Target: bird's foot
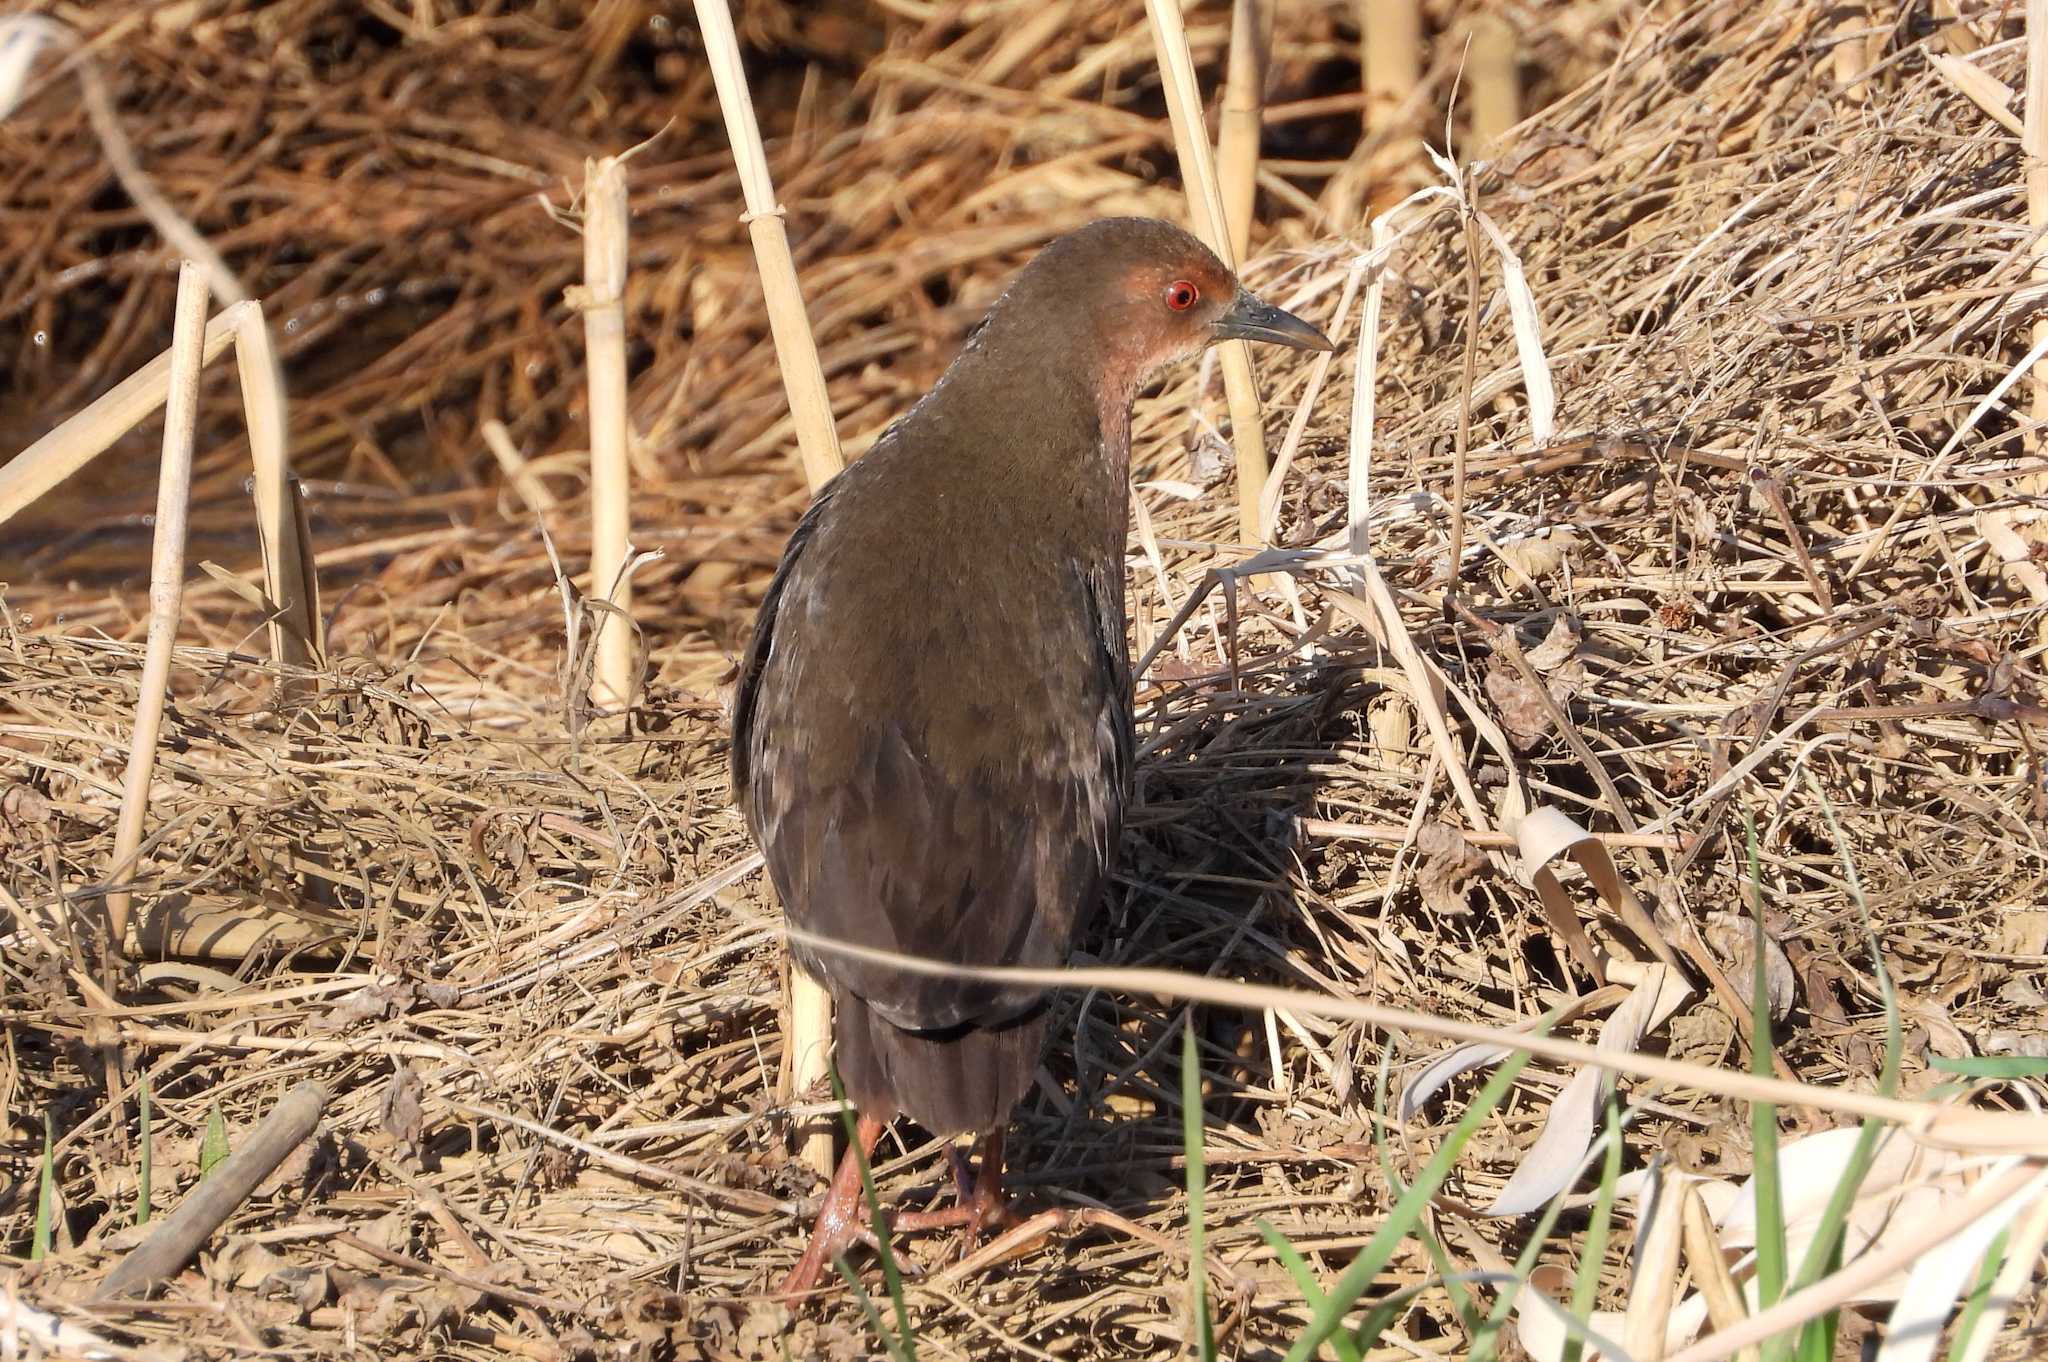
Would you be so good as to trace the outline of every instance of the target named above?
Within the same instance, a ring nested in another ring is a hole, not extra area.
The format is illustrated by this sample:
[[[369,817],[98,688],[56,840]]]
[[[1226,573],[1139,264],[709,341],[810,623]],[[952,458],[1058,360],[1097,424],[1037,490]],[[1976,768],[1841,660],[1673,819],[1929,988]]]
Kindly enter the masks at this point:
[[[957,1204],[946,1208],[897,1213],[891,1220],[891,1229],[912,1232],[952,1228],[962,1229],[956,1256],[963,1260],[973,1252],[983,1229],[1006,1230],[1021,1222],[1002,1194],[1003,1152],[1003,1132],[999,1130],[986,1136],[982,1143],[978,1171],[971,1169],[958,1146],[949,1149],[958,1195]]]
[[[860,1241],[873,1245],[876,1241],[865,1216],[861,1162],[870,1155],[882,1129],[882,1123],[862,1116],[858,1123],[859,1150],[850,1147],[842,1158],[813,1229],[806,1251],[778,1288],[775,1297],[792,1306],[813,1289],[825,1265]]]

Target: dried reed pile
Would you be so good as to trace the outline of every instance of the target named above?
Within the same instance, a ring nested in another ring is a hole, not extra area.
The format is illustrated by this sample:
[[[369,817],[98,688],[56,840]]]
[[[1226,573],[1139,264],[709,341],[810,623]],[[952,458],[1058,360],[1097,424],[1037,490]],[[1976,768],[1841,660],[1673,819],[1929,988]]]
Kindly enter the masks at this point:
[[[1785,1068],[1806,1081],[1868,1086],[1883,1028],[1845,862],[1906,997],[1908,1092],[1931,1084],[1930,1057],[2039,1050],[2048,937],[2041,830],[2042,456],[2017,369],[2039,297],[2018,140],[1934,57],[1962,57],[2018,98],[2025,59],[2006,19],[1859,32],[1853,94],[1818,9],[1728,4],[1597,29],[1620,59],[1514,135],[1472,190],[1524,263],[1559,396],[1554,440],[1535,448],[1497,258],[1450,212],[1412,219],[1383,270],[1371,468],[1354,459],[1361,241],[1328,239],[1306,191],[1271,184],[1252,281],[1346,347],[1303,424],[1272,522],[1281,547],[1339,550],[1361,516],[1408,634],[1447,679],[1449,699],[1417,692],[1344,566],[1229,583],[1167,633],[1210,569],[1246,562],[1215,458],[1224,397],[1208,365],[1142,400],[1135,633],[1160,653],[1140,691],[1143,759],[1126,867],[1089,957],[1366,997],[1461,1019],[1517,1023],[1590,983],[1582,961],[1474,832],[1516,793],[1603,833],[1648,912],[1626,930],[1572,885],[1601,945],[1673,954],[1712,983],[1663,1033],[1671,1056],[1742,1064],[1744,821],[1754,822]],[[434,478],[387,449],[401,425],[443,442],[441,492],[407,505],[462,524],[320,545],[321,568],[358,577],[335,613],[319,703],[277,711],[242,597],[194,583],[145,847],[144,940],[178,950],[137,970],[147,1006],[93,1007],[63,908],[99,891],[139,672],[135,604],[42,584],[0,599],[0,822],[10,931],[32,920],[59,949],[7,952],[0,1223],[22,1243],[48,1111],[62,1196],[83,1239],[9,1285],[44,1306],[79,1301],[133,1234],[135,1089],[106,1100],[102,1048],[130,1045],[150,1074],[158,1207],[192,1183],[209,1109],[239,1134],[295,1080],[318,1076],[334,1095],[320,1141],[240,1210],[168,1303],[73,1318],[167,1355],[203,1336],[274,1349],[553,1358],[613,1345],[707,1357],[864,1356],[863,1324],[847,1299],[792,1326],[761,1290],[794,1257],[815,1181],[787,1152],[794,1111],[775,1106],[776,923],[726,786],[718,687],[728,629],[803,499],[714,111],[687,61],[666,104],[719,150],[634,160],[634,412],[649,490],[638,534],[670,555],[637,579],[652,684],[626,730],[585,722],[558,626],[575,597],[443,404],[502,421],[530,454],[566,440],[571,341],[554,301],[578,251],[523,218],[537,188],[485,135],[491,86],[426,37],[373,55],[297,50],[386,73],[352,106],[279,85],[329,141],[199,122],[244,172],[245,247],[291,278],[280,315],[419,275],[399,243],[449,233],[431,319],[389,355],[300,396],[301,464],[413,491]],[[878,8],[748,6],[741,28],[837,55],[885,33],[856,85],[800,90],[771,150],[849,454],[930,379],[1005,272],[1054,231],[1105,211],[1179,212],[1178,193],[1145,180],[1166,124],[1135,90],[1146,35],[1091,4],[1021,54],[902,0]],[[927,1356],[1176,1356],[1187,1346],[1174,1004],[1095,991],[1068,999],[1046,1083],[1011,1138],[1016,1180],[1046,1202],[1108,1205],[1160,1236],[1050,1244],[1018,1266],[961,1274],[924,1243],[911,1299]],[[1254,1222],[1269,1219],[1322,1268],[1342,1264],[1386,1205],[1370,1088],[1386,1035],[1304,1014],[1204,1012],[1209,1248],[1226,1336],[1249,1357],[1284,1352],[1306,1311]],[[1534,1138],[1553,1082],[1534,1073],[1461,1170],[1441,1228],[1463,1264],[1515,1251],[1517,1221],[1478,1218]],[[1675,1090],[1640,1115],[1629,1157],[1739,1173],[1750,1155],[1728,1102]],[[672,41],[619,21],[602,58],[544,46],[525,77],[596,126],[595,91],[636,52],[659,77]],[[119,374],[169,309],[162,276],[134,261],[99,268],[133,302],[100,367]],[[1275,38],[1276,80],[1309,90],[1334,41],[1334,3]],[[300,196],[380,216],[315,248],[262,207]],[[947,1176],[930,1144],[883,1149],[885,1195],[923,1198]],[[1461,1352],[1461,1329],[1439,1293],[1420,1296],[1398,1327],[1415,1349]],[[1267,358],[1261,369],[1276,451],[1311,367]],[[575,456],[531,462],[566,502],[542,517],[576,564]],[[549,10],[447,34],[535,41]],[[614,150],[659,126],[650,99],[601,135]],[[1422,1117],[1395,1131],[1400,1157],[1425,1157],[1437,1134]],[[221,182],[178,179],[170,143],[148,160],[188,200]],[[1381,1276],[1401,1288],[1436,1272],[1420,1247]],[[583,146],[533,140],[555,186]],[[307,367],[333,311],[285,341]],[[1225,34],[1190,27],[1212,74]],[[857,97],[867,122],[851,132],[829,110]]]

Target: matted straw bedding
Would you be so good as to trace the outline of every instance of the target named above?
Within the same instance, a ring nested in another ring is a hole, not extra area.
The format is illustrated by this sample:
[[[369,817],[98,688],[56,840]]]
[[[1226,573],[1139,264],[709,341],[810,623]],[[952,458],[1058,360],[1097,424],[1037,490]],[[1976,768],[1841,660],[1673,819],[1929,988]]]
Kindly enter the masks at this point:
[[[1490,808],[1511,781],[1590,828],[1666,837],[1615,855],[1672,948],[1745,977],[1743,824],[1754,822],[1766,925],[1797,998],[1779,1052],[1800,1079],[1869,1086],[1884,1030],[1846,869],[1851,863],[1906,1009],[1908,1092],[1929,1086],[1928,1056],[2041,1050],[2048,935],[2037,734],[2048,531],[2028,379],[1977,411],[2027,351],[2036,296],[2019,143],[1929,63],[1957,33],[1898,31],[1860,100],[1830,82],[1818,10],[1727,4],[1630,32],[1622,61],[1526,126],[1476,185],[1528,272],[1559,397],[1556,439],[1533,449],[1496,257],[1483,249],[1459,616],[1441,607],[1467,319],[1465,234],[1450,212],[1414,228],[1386,266],[1370,498],[1371,545],[1418,646],[1513,739],[1511,767],[1462,720],[1447,758],[1334,573],[1247,581],[1234,624],[1213,596],[1141,681],[1139,798],[1124,869],[1086,956],[1331,991],[1467,1019],[1516,1023],[1562,998],[1568,957],[1526,889],[1462,841],[1445,760],[1460,764]],[[776,1102],[779,945],[745,832],[728,801],[719,676],[739,592],[689,575],[708,539],[756,585],[802,499],[793,463],[768,477],[718,453],[788,456],[760,376],[730,408],[676,413],[644,382],[637,416],[717,475],[668,475],[635,536],[671,553],[640,585],[651,685],[625,732],[565,702],[564,591],[528,518],[479,513],[455,530],[383,544],[337,611],[320,702],[288,719],[269,709],[256,617],[231,594],[201,595],[181,653],[152,806],[144,937],[182,952],[140,967],[138,1004],[111,1017],[86,1005],[74,966],[13,938],[5,959],[3,1242],[21,1251],[48,1111],[68,1221],[55,1258],[11,1273],[8,1291],[45,1306],[81,1300],[133,1237],[134,1140],[109,1122],[96,1044],[127,1042],[153,1075],[158,1211],[192,1184],[209,1107],[241,1133],[296,1079],[316,1076],[333,1094],[320,1137],[240,1211],[163,1303],[88,1321],[164,1353],[261,1349],[309,1354],[861,1357],[867,1335],[848,1296],[793,1324],[762,1294],[798,1253],[817,1179],[787,1154],[792,1114]],[[1305,1309],[1254,1225],[1266,1218],[1323,1268],[1340,1266],[1388,1205],[1373,1139],[1372,1074],[1389,1042],[1403,1065],[1438,1048],[1322,1021],[1202,1010],[1210,1252],[1228,1347],[1266,1357],[1298,1335]],[[0,601],[0,844],[21,909],[63,940],[54,890],[76,899],[103,877],[138,669],[134,602],[31,585]],[[1102,1204],[1183,1245],[1177,1004],[1104,992],[1065,999],[1042,1089],[1017,1113],[1010,1159],[1028,1205]],[[908,1247],[923,1356],[1183,1356],[1186,1260],[1178,1248],[1091,1233],[963,1279],[945,1274],[940,1239]],[[1207,365],[1140,401],[1137,462],[1150,539],[1130,575],[1142,649],[1208,571],[1240,558],[1216,443],[1223,396]],[[1334,315],[1361,244],[1325,239],[1257,259],[1252,282],[1341,339],[1279,505],[1279,544],[1343,543],[1358,314]],[[1726,1101],[1676,1091],[1642,1116],[1628,1154],[1713,1173],[1748,1169],[1746,1128]],[[830,350],[916,346],[916,327],[812,304],[852,435],[873,428],[900,394]],[[1556,1079],[1531,1074],[1450,1184],[1463,1207],[1490,1202],[1533,1138]],[[1671,1056],[1739,1067],[1747,1052],[1728,1001],[1706,990],[1658,1038]],[[948,1181],[937,1147],[915,1140],[880,1151],[883,1194],[923,1198]],[[1273,449],[1304,388],[1306,360],[1261,356]],[[1424,1294],[1398,1327],[1420,1349],[1462,1348],[1440,1294]],[[1971,61],[2015,93],[2024,85],[2020,44],[1987,21]],[[836,254],[826,225],[803,267],[815,301],[875,262]],[[1485,621],[1512,631],[1572,727],[1563,735]],[[1518,1247],[1517,1222],[1466,1218],[1448,1206],[1449,1237]],[[1397,1130],[1408,1158],[1426,1157],[1456,1103]],[[1076,196],[1073,212],[1174,206],[1163,192]],[[850,143],[819,173],[858,186],[867,149]],[[1415,1245],[1381,1279],[1405,1287],[1435,1272]],[[577,501],[550,519],[573,570]],[[737,200],[710,161],[694,194]],[[1596,938],[1620,936],[1576,887]]]

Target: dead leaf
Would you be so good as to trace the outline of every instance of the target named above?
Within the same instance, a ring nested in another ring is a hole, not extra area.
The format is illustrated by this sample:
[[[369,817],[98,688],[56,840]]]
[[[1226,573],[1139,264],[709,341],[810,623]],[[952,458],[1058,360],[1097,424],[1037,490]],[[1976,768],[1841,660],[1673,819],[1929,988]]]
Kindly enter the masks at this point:
[[[424,1129],[423,1101],[424,1085],[417,1072],[407,1060],[399,1059],[395,1064],[393,1075],[380,1100],[379,1121],[384,1130],[393,1136],[416,1160],[419,1156]]]
[[[1502,725],[1518,751],[1528,751],[1546,738],[1553,728],[1550,713],[1538,691],[1513,668],[1502,661],[1496,661],[1486,673],[1484,687],[1499,713]]]
[[[1574,656],[1581,642],[1582,630],[1576,617],[1567,611],[1560,611],[1556,616],[1543,642],[1526,653],[1526,659],[1537,672],[1546,675],[1555,671]]]
[[[2023,955],[2048,955],[2048,910],[2008,908],[1998,914],[1999,943],[1997,950],[2000,954]]]
[[[1754,1006],[1755,926],[1749,919],[1732,913],[1712,913],[1707,918],[1701,935],[1720,960],[1736,992],[1746,1006]],[[1797,979],[1783,949],[1767,932],[1764,937],[1767,1002],[1772,1020],[1781,1021],[1790,1014],[1797,996]]]
[[[1416,874],[1423,902],[1433,911],[1445,915],[1462,915],[1471,912],[1467,897],[1470,880],[1489,865],[1484,854],[1471,847],[1460,832],[1443,824],[1429,823],[1418,830],[1415,843],[1424,856]]]

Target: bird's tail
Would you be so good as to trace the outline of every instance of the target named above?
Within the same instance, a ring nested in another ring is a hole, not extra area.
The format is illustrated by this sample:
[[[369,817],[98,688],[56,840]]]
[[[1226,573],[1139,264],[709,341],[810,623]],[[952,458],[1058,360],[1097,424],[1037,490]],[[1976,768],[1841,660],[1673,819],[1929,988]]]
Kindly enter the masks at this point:
[[[1049,1017],[1043,1005],[992,1028],[970,1023],[935,1031],[909,1031],[891,1024],[854,995],[835,988],[835,1060],[850,1100],[863,1112],[885,1118],[894,1111],[904,1114],[935,1135],[991,1131],[1006,1124],[1013,1109],[1029,1091],[1042,1055]]]

